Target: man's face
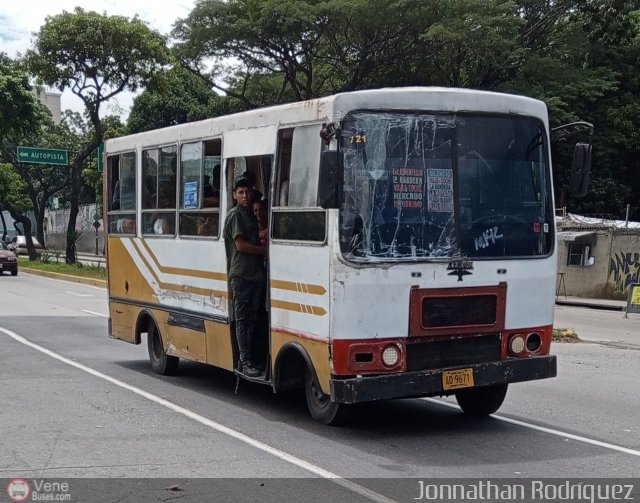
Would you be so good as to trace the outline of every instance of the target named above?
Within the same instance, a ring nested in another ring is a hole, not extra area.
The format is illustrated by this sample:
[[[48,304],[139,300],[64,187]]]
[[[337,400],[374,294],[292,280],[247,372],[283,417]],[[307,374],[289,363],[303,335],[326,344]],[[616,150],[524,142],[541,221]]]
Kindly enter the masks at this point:
[[[241,206],[245,208],[250,208],[252,205],[252,201],[253,189],[250,187],[237,187],[233,193],[233,197],[236,202]]]

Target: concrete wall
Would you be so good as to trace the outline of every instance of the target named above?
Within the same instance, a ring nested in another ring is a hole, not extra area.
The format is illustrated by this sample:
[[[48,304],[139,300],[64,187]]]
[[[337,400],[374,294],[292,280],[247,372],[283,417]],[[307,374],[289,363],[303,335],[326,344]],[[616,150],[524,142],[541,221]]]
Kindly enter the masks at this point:
[[[640,283],[640,233],[632,234],[615,234],[614,236],[611,254],[609,258],[609,272],[607,280],[607,293],[616,298],[626,299],[627,297],[629,284],[635,284]]]
[[[54,210],[47,210],[45,213],[45,236],[47,248],[57,250],[66,250],[66,237],[69,214],[68,208]],[[82,232],[82,236],[77,245],[77,251],[95,254],[96,248],[96,233],[93,225],[96,209],[95,203],[88,205],[81,205],[79,211],[76,223],[76,230]],[[104,238],[102,217],[98,220],[101,224],[98,230],[98,250],[101,255],[104,245]]]
[[[564,280],[567,295],[591,298],[604,298],[626,300],[629,283],[640,283],[640,231],[636,230],[612,229],[591,230],[595,233],[591,236],[580,238],[573,242],[558,241],[558,273],[564,273]],[[593,265],[587,266],[571,266],[567,264],[569,247],[571,243],[587,244],[591,246],[590,256],[593,257]],[[564,288],[559,284],[559,295],[564,295]]]

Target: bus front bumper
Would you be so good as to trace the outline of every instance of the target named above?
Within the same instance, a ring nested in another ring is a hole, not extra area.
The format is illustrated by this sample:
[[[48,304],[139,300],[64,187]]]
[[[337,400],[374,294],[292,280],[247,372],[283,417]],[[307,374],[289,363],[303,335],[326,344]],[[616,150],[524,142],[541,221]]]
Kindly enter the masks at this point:
[[[434,369],[385,375],[365,376],[354,378],[340,379],[332,378],[330,383],[332,401],[339,403],[350,404],[386,399],[444,395],[452,394],[457,390],[443,390],[443,372],[462,369],[472,369],[475,387],[480,387],[542,379],[557,376],[557,364],[555,355],[541,357],[518,358],[482,363],[459,367]]]

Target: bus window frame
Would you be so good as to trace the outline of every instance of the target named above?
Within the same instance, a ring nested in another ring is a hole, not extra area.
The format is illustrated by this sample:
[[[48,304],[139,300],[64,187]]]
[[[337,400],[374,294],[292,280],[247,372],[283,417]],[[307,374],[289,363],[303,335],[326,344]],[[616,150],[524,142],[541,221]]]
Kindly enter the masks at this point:
[[[177,192],[178,188],[177,184],[178,162],[179,162],[178,153],[179,147],[177,142],[173,142],[165,144],[145,147],[141,149],[140,182],[139,186],[140,198],[140,232],[143,237],[148,238],[158,238],[162,239],[175,238],[177,234]],[[160,189],[159,170],[160,166],[156,164],[156,181],[155,185],[156,193],[156,205],[153,209],[144,207],[143,186],[147,174],[143,172],[144,168],[144,158],[145,152],[155,151],[159,151],[159,159],[162,150],[173,147],[175,150],[176,162],[174,176],[175,177],[173,191],[174,189],[173,208],[159,208],[157,198]],[[173,214],[173,233],[161,234],[153,232],[145,232],[145,216],[150,215],[150,216],[157,215],[161,217],[164,215],[170,215]]]
[[[110,153],[107,157],[106,161],[107,171],[107,204],[108,209],[105,230],[106,228],[107,235],[121,237],[129,237],[138,235],[138,177],[138,153],[137,149],[127,149],[122,151]],[[133,159],[134,191],[134,209],[121,209],[122,195],[122,188],[120,181],[122,178],[122,157],[126,155],[132,155]],[[113,193],[116,183],[120,194],[119,205],[119,209],[112,209]],[[118,159],[118,176],[115,183],[111,177],[113,170],[110,160],[117,157]],[[127,219],[133,220],[134,224],[133,231],[127,233],[124,229],[124,224]],[[119,226],[123,231],[111,231],[111,217],[116,217],[116,230]]]
[[[214,240],[219,241],[221,238],[221,208],[223,201],[222,195],[223,193],[223,166],[225,160],[222,155],[223,143],[223,139],[220,134],[219,136],[204,138],[192,138],[187,141],[179,142],[178,149],[177,192],[176,210],[177,214],[176,229],[176,235],[179,239],[196,240]],[[182,159],[183,147],[189,145],[200,145],[200,151],[199,170],[197,196],[197,208],[184,208],[183,157]],[[213,206],[207,207],[203,206],[204,202],[204,189],[205,163],[207,157],[218,157],[220,166],[219,178],[219,199],[218,206]],[[212,216],[216,216],[217,220],[215,234],[197,234],[197,229],[195,234],[181,232],[183,217],[193,216],[197,219],[202,218],[206,218],[203,224]],[[205,143],[212,143],[219,142],[219,154],[214,156],[206,155],[206,148]]]

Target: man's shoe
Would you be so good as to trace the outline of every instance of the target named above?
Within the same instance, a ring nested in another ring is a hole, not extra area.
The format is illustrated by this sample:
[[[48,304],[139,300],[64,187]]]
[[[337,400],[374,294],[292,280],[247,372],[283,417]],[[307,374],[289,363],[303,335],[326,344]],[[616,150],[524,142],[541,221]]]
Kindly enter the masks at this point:
[[[247,376],[248,377],[258,377],[262,375],[262,371],[250,365],[243,365],[243,374]]]

